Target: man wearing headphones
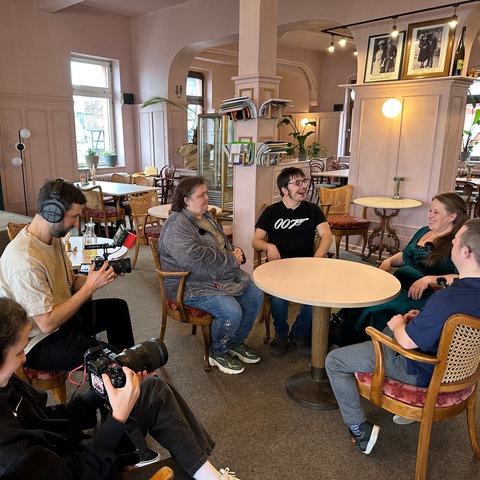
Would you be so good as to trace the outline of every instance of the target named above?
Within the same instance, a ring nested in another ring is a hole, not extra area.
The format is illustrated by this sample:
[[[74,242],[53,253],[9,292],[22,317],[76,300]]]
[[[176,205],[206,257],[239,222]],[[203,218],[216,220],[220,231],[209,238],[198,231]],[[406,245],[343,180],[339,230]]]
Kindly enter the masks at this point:
[[[26,227],[9,243],[0,259],[0,294],[15,300],[23,306],[34,323],[25,352],[27,356],[26,367],[49,370],[70,370],[84,364],[84,351],[101,343],[94,338],[98,332],[106,331],[109,344],[120,351],[133,345],[134,341],[128,306],[123,299],[110,299],[90,300],[93,293],[102,287],[114,281],[117,276],[106,261],[99,270],[90,269],[88,275],[75,275],[61,239],[73,228],[77,227],[86,199],[81,190],[70,183],[59,178],[54,180],[47,180],[40,189],[37,200],[37,212],[30,224]]]

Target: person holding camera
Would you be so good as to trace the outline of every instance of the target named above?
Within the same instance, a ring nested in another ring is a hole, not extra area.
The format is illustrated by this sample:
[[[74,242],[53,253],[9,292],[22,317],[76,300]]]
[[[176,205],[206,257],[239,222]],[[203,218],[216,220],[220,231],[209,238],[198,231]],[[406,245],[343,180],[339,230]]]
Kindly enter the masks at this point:
[[[14,299],[24,307],[34,323],[25,351],[27,355],[26,367],[48,370],[71,370],[82,364],[85,351],[101,342],[95,339],[95,334],[106,330],[109,344],[120,351],[135,344],[127,303],[122,298],[91,300],[92,295],[99,289],[113,282],[118,276],[106,261],[98,270],[91,268],[87,275],[75,275],[61,239],[73,228],[78,226],[86,199],[81,190],[71,183],[58,178],[46,181],[40,190],[37,199],[37,212],[30,224],[26,227],[9,243],[0,259],[0,295]]]
[[[160,258],[163,269],[167,271],[190,271],[185,283],[185,304],[212,314],[212,338],[209,355],[209,364],[228,374],[238,374],[244,371],[243,363],[253,364],[260,361],[260,357],[244,342],[251,329],[260,309],[263,299],[263,293],[251,280],[249,274],[241,269],[240,265],[245,262],[242,250],[232,246],[218,224],[208,211],[208,191],[204,178],[193,176],[181,180],[175,190],[172,200],[172,213],[163,225],[158,244]],[[179,278],[167,277],[164,282],[168,298],[175,299]]]
[[[109,403],[109,412],[101,425],[97,425],[97,408],[104,405],[105,400],[92,389],[83,395],[76,395],[65,405],[46,406],[47,396],[46,392],[36,390],[14,374],[17,369],[25,360],[24,348],[28,344],[31,327],[25,309],[13,300],[0,296],[0,424],[2,431],[0,438],[0,477],[5,480],[48,478],[52,480],[66,480],[117,479],[123,466],[130,466],[129,460],[145,449],[145,436],[148,432],[158,442],[169,451],[174,461],[169,462],[175,473],[175,480],[240,480],[227,469],[218,471],[208,460],[215,444],[179,393],[162,379],[147,374],[147,370],[136,372],[123,365],[124,387],[118,388],[113,387],[108,374],[103,373],[102,377]],[[87,434],[83,430],[97,427],[94,434]],[[131,472],[127,471],[120,477],[127,480]],[[166,478],[156,474],[152,478]]]

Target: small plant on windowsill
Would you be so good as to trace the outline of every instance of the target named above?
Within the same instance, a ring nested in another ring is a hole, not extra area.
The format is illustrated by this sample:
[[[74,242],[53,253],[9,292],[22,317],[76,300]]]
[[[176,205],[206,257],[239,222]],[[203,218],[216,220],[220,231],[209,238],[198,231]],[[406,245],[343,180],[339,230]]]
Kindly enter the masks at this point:
[[[117,160],[118,158],[116,153],[114,152],[116,151],[104,151],[103,154],[104,161],[106,166],[114,166],[117,164]]]
[[[305,145],[305,141],[310,135],[314,134],[315,130],[307,130],[308,126],[316,127],[316,121],[308,121],[301,123],[302,129],[292,115],[284,115],[277,124],[277,128],[283,125],[290,126],[293,130],[287,135],[293,137],[294,141],[287,144],[287,151],[288,155],[293,156],[297,150],[299,161],[306,160],[307,156],[307,151]]]
[[[88,148],[85,154],[85,160],[88,167],[91,168],[93,165],[95,168],[98,166],[99,158],[98,151],[92,148]]]

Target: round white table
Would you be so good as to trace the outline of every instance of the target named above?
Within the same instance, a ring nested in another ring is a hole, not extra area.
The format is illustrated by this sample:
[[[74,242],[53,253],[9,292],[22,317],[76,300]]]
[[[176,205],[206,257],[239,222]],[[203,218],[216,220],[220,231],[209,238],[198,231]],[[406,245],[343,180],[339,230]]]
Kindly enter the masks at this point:
[[[168,218],[170,210],[172,205],[170,204],[162,204],[164,205],[159,205],[151,207],[148,210],[149,215],[162,219],[164,219]],[[213,205],[208,204],[208,209],[214,208],[215,209],[217,214],[221,212],[222,210],[220,207]]]
[[[422,205],[421,201],[406,198],[394,199],[390,197],[362,197],[353,200],[354,203],[361,206],[373,208],[375,213],[379,218],[380,222],[379,226],[374,228],[368,239],[368,253],[365,258],[369,257],[374,253],[378,251],[378,259],[381,260],[384,250],[388,251],[392,256],[399,251],[400,243],[399,239],[394,228],[391,227],[391,219],[398,215],[400,209],[405,209],[418,207]],[[388,215],[387,210],[393,210]]]
[[[82,249],[82,236],[70,236],[69,240],[71,247],[71,252],[67,252],[67,254],[74,270],[78,269],[82,263],[91,263],[92,258],[98,255],[103,257],[104,249],[86,251]],[[112,260],[122,258],[126,255],[128,248],[123,246],[106,250],[109,251],[108,260]],[[111,244],[112,240],[111,238],[97,237],[97,244]]]
[[[286,383],[286,389],[289,395],[300,404],[311,408],[325,410],[337,408],[336,401],[325,373],[325,359],[328,347],[328,335],[331,307],[345,308],[362,307],[381,304],[391,300],[397,296],[401,287],[400,283],[393,275],[369,265],[343,260],[319,258],[290,258],[265,263],[253,270],[253,279],[256,285],[267,293],[290,301],[313,306],[311,371],[294,374]]]

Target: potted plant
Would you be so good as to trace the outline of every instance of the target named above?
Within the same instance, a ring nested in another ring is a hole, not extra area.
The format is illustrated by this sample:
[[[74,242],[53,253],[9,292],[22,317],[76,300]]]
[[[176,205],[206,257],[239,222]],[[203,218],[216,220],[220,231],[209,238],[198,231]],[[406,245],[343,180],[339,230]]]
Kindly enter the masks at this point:
[[[85,159],[87,166],[91,169],[92,166],[96,168],[97,168],[99,160],[99,156],[97,151],[93,148],[90,148],[86,151],[85,155]]]
[[[117,154],[113,151],[104,151],[103,154],[104,161],[106,166],[115,166],[117,163]]]
[[[475,111],[477,104],[475,98],[469,91],[468,95],[471,99],[472,109],[475,112],[473,118],[471,125],[468,129],[463,130],[463,135],[462,150],[460,154],[460,161],[465,161],[468,163],[470,159],[471,153],[475,145],[479,144],[480,138],[480,131],[476,128],[480,123],[480,109]]]
[[[305,141],[310,135],[314,134],[314,130],[308,130],[307,132],[307,127],[310,126],[316,127],[316,121],[308,121],[303,124],[303,128],[300,130],[297,122],[292,115],[284,115],[278,123],[277,126],[286,125],[290,126],[293,130],[288,135],[293,137],[294,142],[288,142],[287,147],[287,153],[291,155],[295,154],[295,151],[298,151],[298,155],[299,161],[306,160],[307,156],[307,151],[305,145]]]
[[[319,142],[314,141],[313,143],[308,146],[307,147],[306,151],[307,149],[308,158],[310,159],[319,158],[323,158],[327,157],[328,150],[326,146],[318,143]]]

